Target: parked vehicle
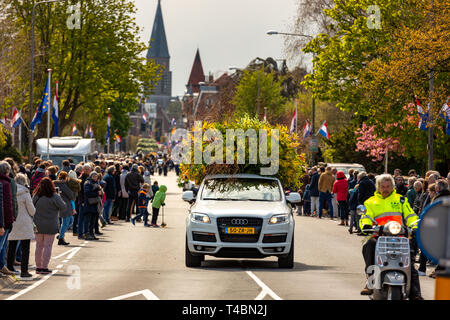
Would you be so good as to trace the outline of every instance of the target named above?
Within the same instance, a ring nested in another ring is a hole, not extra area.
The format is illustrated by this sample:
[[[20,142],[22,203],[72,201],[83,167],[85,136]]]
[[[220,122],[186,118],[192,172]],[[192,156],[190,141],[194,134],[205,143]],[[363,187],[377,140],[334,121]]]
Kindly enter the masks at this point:
[[[207,255],[226,258],[263,258],[271,256],[277,256],[279,268],[294,268],[294,232],[295,224],[291,205],[302,201],[299,193],[290,193],[287,197],[284,193],[281,183],[277,178],[248,174],[238,174],[236,175],[216,175],[206,177],[200,186],[196,198],[192,190],[183,193],[183,199],[192,205],[186,220],[186,237],[185,260],[187,267],[198,267]]]
[[[366,170],[364,166],[360,164],[354,163],[326,163],[327,167],[333,167],[337,169],[337,171],[343,171],[346,176],[347,180],[349,177],[348,171],[351,169],[357,170],[361,173],[362,172],[366,172]]]
[[[73,160],[75,164],[82,162],[86,162],[90,160],[95,160],[97,153],[96,139],[85,139],[81,137],[72,136],[70,137],[56,137],[49,139],[50,144],[48,149],[48,140],[45,138],[36,140],[37,154],[43,159],[47,159],[48,151],[51,159],[55,165],[62,167],[62,161],[69,158]]]

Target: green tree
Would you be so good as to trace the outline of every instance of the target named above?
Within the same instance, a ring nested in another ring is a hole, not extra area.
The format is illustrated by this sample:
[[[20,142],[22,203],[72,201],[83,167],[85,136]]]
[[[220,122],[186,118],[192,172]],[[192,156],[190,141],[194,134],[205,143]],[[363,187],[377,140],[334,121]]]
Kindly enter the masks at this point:
[[[0,149],[2,149],[6,146],[7,140],[7,136],[5,134],[4,130],[5,130],[3,125],[1,123],[0,126]]]
[[[400,22],[406,25],[416,24],[418,0],[407,1],[395,0],[355,0],[349,1],[337,0],[333,9],[326,9],[325,12],[331,20],[330,27],[333,32],[329,34],[320,34],[310,42],[304,50],[315,54],[315,70],[314,75],[307,75],[304,83],[307,87],[312,88],[314,95],[322,100],[336,102],[338,107],[344,110],[355,112],[369,116],[373,106],[365,99],[366,93],[360,84],[361,73],[371,61],[378,57],[380,48],[389,48],[394,40],[392,31]],[[372,4],[380,8],[381,19],[379,29],[367,22],[369,14],[367,10]]]
[[[257,115],[259,119],[262,119],[264,115],[264,108],[267,108],[268,122],[275,121],[281,116],[282,116],[285,110],[286,99],[281,94],[282,90],[281,79],[277,81],[273,72],[267,73],[262,69],[255,71],[245,70],[243,76],[236,88],[236,93],[233,99],[233,102],[236,106],[235,113],[235,117],[239,118],[245,114],[252,116]],[[258,91],[259,93],[259,111],[258,108]]]
[[[153,152],[158,150],[158,146],[156,140],[152,138],[142,138],[137,142],[137,146],[136,153],[141,153],[139,152],[148,153]]]
[[[106,115],[108,106],[122,118],[127,118],[126,113],[135,111],[139,101],[139,94],[152,89],[150,84],[157,80],[155,63],[142,57],[142,53],[149,48],[139,40],[140,29],[136,25],[134,16],[137,11],[132,0],[83,0],[78,2],[81,6],[81,22],[80,29],[69,29],[67,25],[68,16],[67,12],[70,1],[62,3],[40,5],[37,9],[36,22],[36,79],[34,96],[36,99],[33,104],[35,108],[41,98],[47,75],[46,68],[53,68],[53,80],[59,81],[60,111],[59,126],[61,130],[86,113],[93,121],[96,132],[106,127]],[[0,0],[10,5],[6,18],[20,33],[29,34],[31,26],[31,11],[34,1]],[[13,55],[14,66],[29,62],[29,55]],[[44,121],[38,128],[38,137],[43,136],[46,131],[46,126]],[[125,132],[129,128],[130,122],[122,121],[117,125]],[[17,90],[11,94],[11,101],[23,94]],[[25,76],[17,80],[27,83],[29,77]],[[22,106],[27,109],[28,101],[24,101]]]
[[[434,107],[432,111],[434,120],[438,118],[437,113],[449,94],[449,65],[450,61],[447,47],[449,32],[448,24],[449,0],[424,1],[414,0],[409,1],[393,0],[355,0],[349,1],[337,0],[334,7],[323,11],[331,20],[328,30],[333,32],[320,34],[309,43],[304,51],[315,54],[315,74],[307,75],[303,84],[313,91],[314,96],[322,100],[333,102],[341,109],[351,112],[356,115],[357,124],[364,122],[375,126],[380,138],[396,136],[406,148],[405,156],[409,159],[416,158],[418,163],[426,150],[426,139],[417,128],[417,111],[414,115],[415,120],[405,123],[405,119],[412,116],[409,109],[405,109],[405,105],[413,101],[414,94],[420,98],[425,107],[430,101]],[[444,162],[449,158],[448,138],[440,132],[436,134],[435,157]],[[380,9],[380,22],[379,26],[370,23],[370,13],[367,9],[374,4]],[[435,82],[433,99],[429,100],[429,76],[432,72]],[[437,124],[441,125],[442,121],[438,119]]]
[[[9,157],[13,158],[16,162],[21,163],[22,163],[22,156],[20,152],[12,145],[12,137],[10,133],[6,131],[2,125],[0,123],[0,159],[5,159],[3,158]]]

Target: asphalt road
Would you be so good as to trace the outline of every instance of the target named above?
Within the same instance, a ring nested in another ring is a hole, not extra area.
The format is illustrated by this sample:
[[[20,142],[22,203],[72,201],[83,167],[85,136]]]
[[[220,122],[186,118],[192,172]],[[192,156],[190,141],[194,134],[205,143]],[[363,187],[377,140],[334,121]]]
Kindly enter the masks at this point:
[[[165,211],[165,220],[168,226],[164,229],[144,228],[141,222],[134,226],[130,223],[118,222],[103,229],[104,234],[99,241],[81,241],[68,233],[65,240],[71,243],[69,247],[58,246],[55,241],[50,268],[54,273],[46,276],[38,275],[30,281],[18,281],[0,291],[0,299],[19,300],[47,299],[78,300],[135,299],[220,300],[224,299],[237,300],[272,299],[327,300],[331,299],[348,300],[369,299],[358,294],[364,285],[364,267],[361,251],[363,238],[349,234],[345,228],[330,220],[296,216],[295,245],[295,267],[291,270],[277,269],[277,259],[219,259],[207,257],[201,268],[186,268],[184,262],[185,236],[185,219],[189,205],[181,200],[181,189],[177,188],[175,175],[170,172],[168,177],[153,176],[152,180],[168,186]],[[434,299],[434,279],[421,277],[422,293],[425,299]],[[32,242],[30,263],[34,264],[34,246]]]

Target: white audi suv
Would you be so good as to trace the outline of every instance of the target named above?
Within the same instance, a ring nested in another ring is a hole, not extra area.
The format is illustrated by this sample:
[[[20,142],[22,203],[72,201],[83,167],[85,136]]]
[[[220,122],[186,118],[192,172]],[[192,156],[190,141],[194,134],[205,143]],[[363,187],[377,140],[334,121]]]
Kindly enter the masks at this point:
[[[192,191],[183,192],[183,199],[191,204],[186,221],[186,246],[185,259],[187,267],[200,267],[205,255],[227,258],[263,258],[277,255],[279,268],[292,268],[294,264],[294,229],[295,225],[291,204],[301,202],[300,194],[296,193],[285,195],[282,185],[277,178],[248,174],[238,174],[236,175],[216,175],[206,177],[199,187],[197,194]]]

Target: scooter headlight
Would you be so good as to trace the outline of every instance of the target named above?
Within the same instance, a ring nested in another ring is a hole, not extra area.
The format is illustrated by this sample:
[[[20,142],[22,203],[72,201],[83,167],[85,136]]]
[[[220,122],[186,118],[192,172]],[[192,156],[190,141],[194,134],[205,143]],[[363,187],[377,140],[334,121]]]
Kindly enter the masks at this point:
[[[402,231],[402,227],[401,224],[395,221],[390,221],[389,224],[388,228],[389,232],[393,235],[397,235],[398,234]]]

